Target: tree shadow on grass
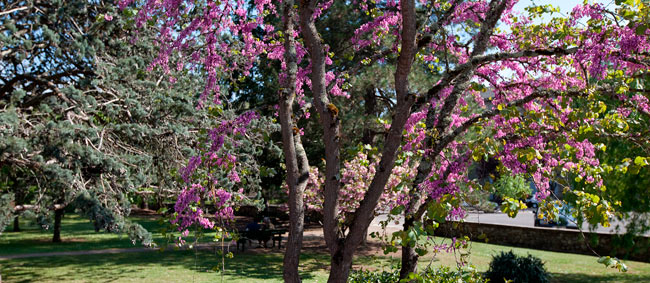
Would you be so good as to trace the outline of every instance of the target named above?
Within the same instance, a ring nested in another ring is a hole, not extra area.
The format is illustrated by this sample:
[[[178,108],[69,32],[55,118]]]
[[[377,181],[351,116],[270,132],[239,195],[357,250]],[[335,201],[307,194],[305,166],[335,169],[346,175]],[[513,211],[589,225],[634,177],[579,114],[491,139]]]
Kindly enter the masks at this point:
[[[628,273],[610,274],[594,275],[574,273],[575,274],[567,274],[553,273],[552,276],[551,282],[583,282],[587,283],[596,282],[627,282],[629,283],[650,282],[650,274],[634,274]]]
[[[192,278],[198,276],[206,279],[217,280],[221,274],[212,270],[216,266],[218,271],[221,264],[221,257],[211,252],[205,251],[153,251],[136,253],[29,258],[0,262],[0,273],[3,279],[9,282],[75,281],[102,282],[121,280],[154,281],[162,280],[169,281],[182,281],[182,278],[166,278],[155,279],[157,275],[153,273],[175,270],[181,276]],[[282,253],[278,251],[274,252],[269,251],[264,253],[240,253],[229,259],[225,259],[225,271],[224,275],[243,280],[282,280]],[[315,278],[312,273],[323,269],[323,263],[328,263],[329,259],[326,255],[308,254],[301,257],[301,274],[304,281]]]
[[[42,229],[37,225],[27,220],[21,219],[22,232],[4,232],[0,238],[0,255],[8,255],[28,253],[34,253],[87,250],[95,249],[124,248],[143,247],[137,243],[135,246],[126,234],[114,234],[103,231],[95,232],[94,227],[90,221],[75,215],[69,215],[64,217],[61,229],[63,242],[59,243],[52,243],[52,231]],[[140,224],[153,233],[158,232],[161,227],[155,219],[133,218],[134,221]],[[158,237],[154,239],[162,242],[163,239]],[[155,233],[154,237],[159,235]]]
[[[55,281],[113,281],[122,278],[130,278],[152,263],[152,259],[156,258],[153,253],[147,253],[136,254],[89,255],[75,256],[40,257],[36,258],[16,259],[8,261],[0,262],[0,272],[6,282],[32,282]],[[148,259],[142,259],[144,254],[151,258]]]

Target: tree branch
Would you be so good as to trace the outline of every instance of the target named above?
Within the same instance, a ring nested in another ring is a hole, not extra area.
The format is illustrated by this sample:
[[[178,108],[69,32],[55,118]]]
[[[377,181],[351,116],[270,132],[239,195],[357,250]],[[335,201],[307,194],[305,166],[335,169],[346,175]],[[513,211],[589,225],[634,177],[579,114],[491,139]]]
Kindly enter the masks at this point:
[[[338,225],[338,193],[340,189],[340,128],[339,111],[337,107],[329,101],[326,89],[325,70],[325,63],[326,57],[323,44],[314,22],[313,15],[317,1],[302,0],[300,4],[300,25],[304,41],[310,55],[311,71],[312,93],[314,100],[314,105],[320,116],[320,122],[323,127],[323,135],[325,147],[325,158],[326,162],[323,211],[324,221],[324,237],[332,255],[337,252],[339,244],[338,238],[340,233]]]
[[[386,138],[380,161],[376,168],[376,172],[367,191],[354,214],[346,242],[346,248],[345,253],[350,256],[364,237],[366,229],[372,220],[374,210],[390,176],[395,162],[397,150],[401,143],[404,126],[411,113],[411,108],[415,100],[415,95],[408,92],[408,78],[417,50],[416,38],[417,34],[416,12],[414,0],[401,2],[402,23],[401,48],[395,73],[395,87],[397,99],[397,104],[389,132]]]

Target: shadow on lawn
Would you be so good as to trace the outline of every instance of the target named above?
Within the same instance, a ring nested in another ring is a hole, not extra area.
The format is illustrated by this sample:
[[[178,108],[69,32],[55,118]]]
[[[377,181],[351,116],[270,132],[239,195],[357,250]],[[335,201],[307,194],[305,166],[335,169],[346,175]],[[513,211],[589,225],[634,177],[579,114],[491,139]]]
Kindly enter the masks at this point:
[[[26,253],[36,253],[66,251],[73,251],[97,249],[143,247],[140,245],[134,245],[126,234],[114,234],[103,231],[95,232],[93,225],[88,220],[75,215],[65,216],[61,229],[62,243],[51,243],[52,231],[42,229],[30,221],[21,220],[22,232],[4,232],[0,238],[0,255],[8,255]],[[158,241],[162,242],[159,232],[161,225],[154,219],[134,218],[132,219],[154,234],[154,239]]]
[[[591,275],[585,274],[565,274],[553,273],[551,282],[593,282],[630,282],[628,283],[637,282],[650,282],[650,274],[633,274],[629,273],[615,274]]]
[[[226,270],[225,274],[240,278],[257,279],[282,279],[282,275],[283,253],[279,251],[275,251],[271,253],[236,254],[233,259],[226,259]],[[325,254],[303,254],[301,256],[299,269],[303,280],[310,279],[314,277],[312,273],[319,271],[324,271],[329,265],[329,257]]]
[[[157,270],[173,270],[184,272],[186,276],[212,274],[215,280],[220,276],[219,272],[212,271],[215,266],[220,266],[221,257],[210,252],[202,251],[170,251],[161,252],[154,251],[138,253],[76,256],[46,257],[18,259],[0,263],[0,271],[2,278],[10,282],[68,281],[81,280],[90,282],[124,280],[148,281],[155,280],[147,277],[147,273],[158,272]],[[282,263],[283,255],[278,251],[268,253],[238,253],[231,259],[226,259],[226,270],[224,275],[252,280],[267,280],[271,279],[282,280]],[[323,265],[328,263],[327,255],[309,254],[301,257],[301,274],[304,279],[311,279],[315,276],[309,273],[323,269]],[[167,278],[177,281],[181,278]]]
[[[221,265],[221,257],[212,252],[204,251],[169,251],[161,252],[153,251],[137,253],[72,256],[28,258],[0,262],[0,273],[7,282],[80,281],[94,282],[99,281],[185,281],[190,280],[195,281],[217,281],[221,273],[212,271],[213,267]],[[283,255],[280,251],[260,250],[237,253],[232,259],[226,259],[226,270],[224,274],[230,280],[269,280],[282,281],[282,261]],[[650,274],[621,273],[596,275],[554,273],[551,282],[650,282]],[[314,279],[318,272],[326,273],[329,265],[329,256],[325,253],[302,253],[300,270],[304,280]],[[362,256],[354,262],[359,265],[376,265],[383,261],[386,268],[390,268],[390,263],[380,257],[374,256]]]

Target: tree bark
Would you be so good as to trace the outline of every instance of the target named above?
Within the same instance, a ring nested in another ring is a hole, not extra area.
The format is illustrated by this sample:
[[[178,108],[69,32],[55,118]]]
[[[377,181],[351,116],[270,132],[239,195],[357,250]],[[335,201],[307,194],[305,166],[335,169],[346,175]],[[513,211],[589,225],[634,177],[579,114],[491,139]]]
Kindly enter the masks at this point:
[[[294,19],[295,15],[294,0],[284,0],[283,5],[283,31],[286,36],[284,45],[285,49],[284,59],[287,67],[286,72],[287,76],[281,93],[279,115],[287,175],[286,181],[289,188],[289,215],[290,221],[289,232],[283,264],[283,275],[284,281],[294,283],[301,282],[298,268],[303,237],[304,221],[304,209],[303,194],[309,178],[309,166],[306,154],[301,142],[299,131],[295,129],[295,124],[292,117],[292,109],[295,96],[295,91],[297,67],[297,58],[294,37]]]
[[[17,214],[14,218],[13,225],[13,232],[20,232],[19,217]]]
[[[375,134],[371,126],[373,123],[373,121],[369,121],[373,118],[375,118],[377,99],[375,93],[375,89],[373,85],[369,85],[366,89],[364,96],[364,106],[365,110],[364,127],[362,137],[362,143],[372,145],[374,144],[374,138]]]
[[[362,239],[361,244],[362,246],[366,246],[367,244],[368,235],[368,231],[369,227],[366,227],[365,231],[363,233],[364,235]]]
[[[327,282],[338,282],[342,283],[347,282],[349,275],[350,270],[352,266],[352,257],[350,256],[348,257],[344,256],[342,251],[342,254],[332,257],[331,264],[331,271]]]
[[[283,275],[285,282],[301,282],[298,268],[301,249],[302,245],[304,226],[304,192],[309,176],[309,167],[307,161],[306,154],[301,143],[299,135],[294,136],[295,142],[296,153],[300,158],[299,166],[300,172],[295,181],[294,189],[290,188],[289,203],[289,216],[290,220],[289,235],[286,246],[285,255],[283,265]]]
[[[61,223],[64,212],[64,210],[62,209],[55,209],[55,217],[53,231],[53,237],[52,241],[55,243],[61,242]]]
[[[415,248],[411,246],[402,246],[402,255],[401,262],[400,279],[407,278],[409,274],[417,272],[417,265],[419,258],[418,254],[415,252]],[[413,225],[413,218],[405,220],[404,226],[404,231],[408,231]]]
[[[416,38],[417,32],[415,2],[411,0],[401,2],[402,24],[401,41],[401,49],[395,73],[395,87],[397,102],[390,129],[385,141],[381,159],[377,167],[375,175],[355,214],[349,233],[345,239],[342,249],[342,258],[340,262],[341,271],[332,269],[329,282],[343,282],[347,279],[355,250],[361,241],[367,228],[372,220],[376,206],[394,167],[397,151],[401,143],[404,126],[411,113],[411,108],[415,101],[415,96],[408,89],[408,77],[417,51]]]
[[[336,252],[340,234],[342,234],[338,225],[338,195],[340,188],[340,129],[339,110],[329,99],[326,92],[325,67],[326,57],[322,40],[316,28],[313,16],[318,0],[301,0],[300,5],[300,25],[305,45],[309,52],[311,67],[311,74],[312,90],[314,105],[320,116],[320,122],[323,127],[323,137],[325,148],[325,177],[323,193],[324,198],[323,205],[323,229],[325,241],[332,255]]]

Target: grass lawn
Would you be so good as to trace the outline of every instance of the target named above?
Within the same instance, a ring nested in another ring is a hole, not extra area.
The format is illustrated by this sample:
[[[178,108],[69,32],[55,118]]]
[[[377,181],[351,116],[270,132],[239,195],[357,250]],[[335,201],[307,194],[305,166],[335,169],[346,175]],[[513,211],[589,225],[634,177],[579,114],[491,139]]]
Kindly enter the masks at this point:
[[[109,281],[186,282],[220,281],[222,273],[213,271],[213,267],[220,266],[221,257],[210,251],[180,251],[168,250],[163,252],[155,251],[135,253],[26,258],[0,261],[0,273],[4,282],[35,282],[71,281],[82,282]],[[597,257],[509,247],[476,242],[471,245],[471,263],[481,271],[487,270],[492,255],[510,250],[522,255],[531,254],[541,258],[546,264],[547,269],[553,274],[555,282],[650,282],[650,264],[630,261],[626,262],[630,270],[625,274],[613,269],[608,269],[596,262]],[[41,252],[134,247],[128,237],[106,233],[95,233],[90,224],[86,220],[68,214],[64,219],[62,230],[64,243],[50,244],[51,234],[36,227],[23,224],[24,232],[19,233],[5,232],[0,237],[0,255]],[[234,258],[225,260],[224,282],[281,282],[282,253],[276,250],[262,249],[251,249],[243,253],[237,253]],[[325,252],[304,251],[301,260],[301,271],[305,282],[326,282],[329,257]],[[378,269],[388,269],[399,262],[399,254],[391,256],[358,256],[355,261],[355,268]],[[420,262],[422,268],[431,262],[432,266],[456,266],[453,254],[442,253],[432,260],[432,256],[425,256]],[[144,226],[154,232],[154,239],[163,240],[160,230],[161,225],[155,219],[133,218]]]
[[[130,282],[136,281],[149,282],[219,282],[222,274],[211,270],[219,266],[221,258],[213,253],[205,251],[169,251],[162,252],[153,251],[139,253],[31,258],[0,261],[0,273],[4,282],[52,282],[56,281],[75,282],[103,282],[107,281]],[[625,273],[605,269],[596,263],[594,257],[542,252],[514,249],[519,253],[531,252],[547,261],[547,268],[553,273],[555,282],[650,282],[650,264],[628,262],[631,270]],[[255,250],[251,252],[236,254],[234,258],[225,260],[224,282],[282,282],[282,255],[279,251]],[[325,253],[305,252],[302,256],[300,269],[305,282],[326,282],[329,258]],[[475,243],[472,260],[480,270],[486,270],[491,252],[510,249],[489,244],[479,248]],[[396,263],[399,259],[380,256],[361,256],[354,263],[373,269],[389,268],[391,262]],[[454,265],[454,258],[448,259],[443,256],[432,265]]]
[[[134,245],[130,240],[127,235],[101,232],[95,232],[92,224],[86,219],[84,219],[75,214],[69,213],[64,216],[62,223],[61,231],[62,243],[55,244],[51,242],[52,238],[52,231],[42,229],[32,221],[21,219],[21,232],[16,233],[10,232],[13,226],[8,226],[4,233],[0,236],[0,255],[6,255],[28,253],[53,252],[58,251],[72,251],[98,249],[142,247],[141,245]],[[130,219],[136,221],[152,233],[155,240],[160,241],[164,240],[160,231],[160,225],[157,219],[151,218],[134,217]]]
[[[11,260],[7,262],[0,261],[0,273],[4,282],[104,282],[108,281],[141,282],[219,282],[222,274],[211,269],[220,264],[221,258],[212,253],[201,251],[196,253],[192,251],[171,251],[159,252],[155,251],[138,253],[101,255],[46,257]],[[282,254],[278,252],[270,253],[252,253],[238,254],[234,258],[226,260],[226,271],[224,275],[224,282],[281,282],[282,276]],[[324,268],[328,261],[326,254],[303,254],[301,262],[301,268],[305,280],[309,282],[326,282],[327,275]]]
[[[65,215],[62,221],[61,234],[62,242],[55,244],[51,242],[52,238],[52,231],[42,229],[33,221],[21,219],[21,232],[16,233],[11,232],[12,226],[8,226],[0,237],[0,256],[16,254],[67,251],[94,250],[99,249],[144,247],[139,243],[133,243],[126,234],[119,234],[103,232],[95,232],[94,227],[89,220],[82,218],[76,214],[70,213]],[[162,234],[163,225],[158,218],[150,217],[130,217],[131,221],[136,222],[152,233],[152,237],[157,244],[165,246],[170,243]],[[214,233],[205,233],[205,239],[210,236],[214,236]],[[173,233],[178,236],[181,233]]]
[[[553,275],[553,282],[628,282],[632,283],[645,282],[650,282],[650,263],[631,261],[623,261],[630,269],[624,273],[612,268],[607,268],[597,262],[598,257],[594,256],[554,252],[473,242],[470,249],[471,255],[469,260],[471,265],[482,272],[487,271],[493,255],[512,250],[516,254],[524,256],[530,254],[540,258],[545,264],[546,269]],[[446,266],[453,268],[457,266],[454,254],[444,252],[434,256],[426,255],[419,260],[419,268],[424,270],[429,264],[433,267]],[[369,269],[388,268],[392,265],[397,265],[400,261],[400,254],[396,253],[391,257],[384,256],[376,257],[372,261],[365,257],[354,262]],[[363,262],[374,262],[370,266]]]
[[[641,262],[629,261],[624,261],[629,269],[627,273],[622,273],[615,269],[611,268],[606,268],[604,265],[597,263],[597,257],[593,256],[537,250],[504,246],[477,242],[471,243],[471,250],[470,263],[476,267],[479,271],[486,271],[493,256],[503,251],[507,252],[511,250],[515,253],[524,256],[531,254],[542,259],[548,271],[552,273],[555,282],[650,282],[650,264]],[[433,266],[455,266],[455,260],[453,254],[443,253],[436,257],[431,264]],[[420,262],[420,266],[426,266],[431,259],[431,256],[425,256]]]

